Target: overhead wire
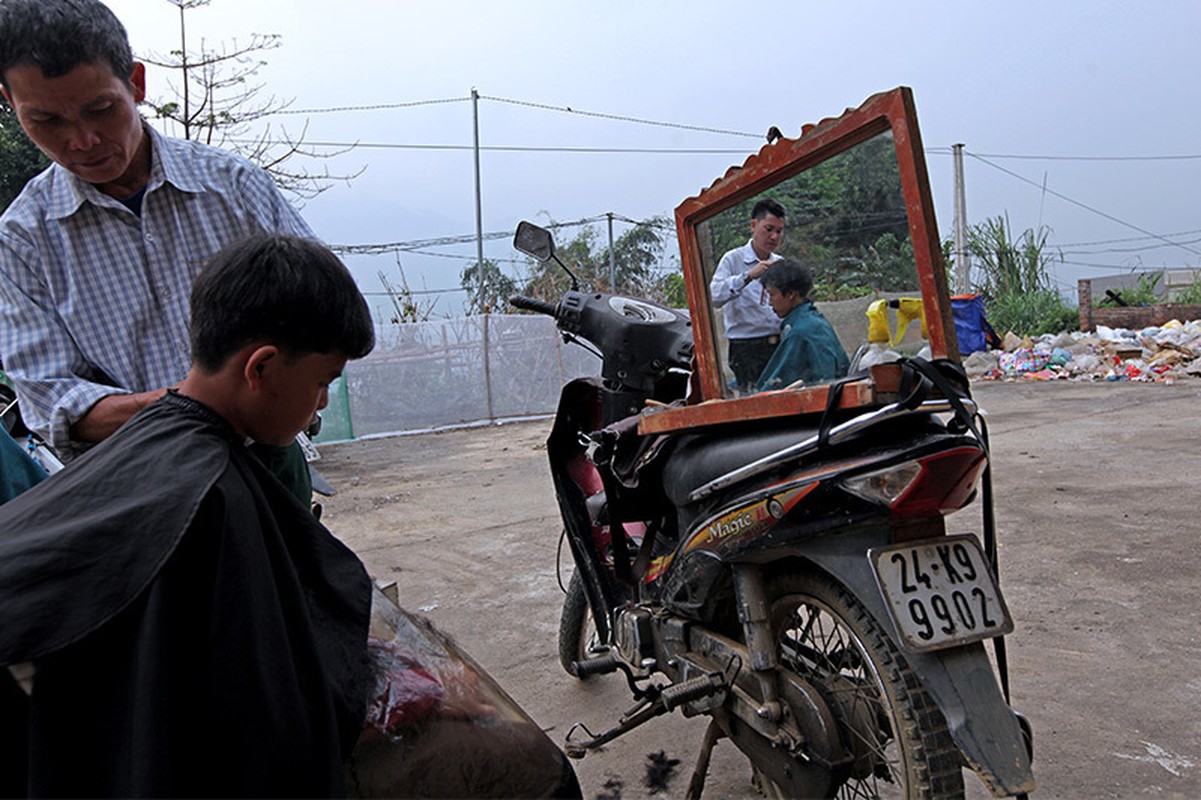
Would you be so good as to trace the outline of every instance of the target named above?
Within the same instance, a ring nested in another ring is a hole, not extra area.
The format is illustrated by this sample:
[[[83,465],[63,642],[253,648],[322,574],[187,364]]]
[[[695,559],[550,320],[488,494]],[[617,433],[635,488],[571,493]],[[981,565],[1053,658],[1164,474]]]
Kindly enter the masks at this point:
[[[553,152],[587,154],[600,154],[713,155],[746,154],[746,149],[712,148],[635,148],[562,146],[479,145],[478,150],[492,152]],[[441,151],[473,151],[477,149],[474,145],[390,143],[380,142],[344,142],[314,141],[305,139],[305,147]],[[261,140],[232,138],[227,141],[236,144],[251,145],[259,144]],[[268,144],[282,144],[282,141]]]
[[[553,106],[548,104],[483,95],[479,95],[480,99],[577,115],[638,124],[707,133],[764,139],[766,135],[702,126],[658,121],[622,115],[588,111],[573,108],[569,106]]]
[[[1021,160],[1070,161],[1097,162],[1101,161],[1120,162],[1155,161],[1201,160],[1201,154],[1175,154],[1132,156],[1095,156],[1073,155],[1035,155],[979,153],[975,156],[987,158]]]
[[[460,97],[389,103],[366,104],[304,109],[282,109],[272,113],[279,115],[309,115],[333,113],[342,113],[352,111],[367,111],[390,110],[423,106],[449,104],[471,101],[470,96]]]
[[[1119,156],[1039,155],[1004,153],[981,153],[965,151],[972,158],[1013,178],[1110,221],[1141,233],[1143,238],[1161,242],[1154,247],[1176,247],[1199,256],[1201,250],[1190,246],[1201,240],[1173,241],[1170,237],[1188,234],[1158,234],[1056,191],[993,162],[993,160],[1031,160],[1097,162],[1139,162],[1201,160],[1201,154],[1182,154]],[[478,94],[480,100],[579,116],[658,127],[719,135],[763,139],[763,135],[738,130],[657,120],[518,99]],[[481,145],[480,150],[495,152],[555,152],[585,154],[672,154],[721,155],[746,153],[745,149],[713,148],[632,148],[569,146]],[[473,100],[470,96],[398,102],[281,110],[275,113],[282,115],[304,115],[391,110],[464,103]],[[335,251],[347,254],[370,254],[392,252],[406,252],[442,257],[457,257],[419,250],[426,247],[476,241],[477,236],[394,243],[337,246]],[[473,145],[370,142],[343,143],[306,140],[307,147],[465,151],[477,149]],[[1105,251],[1074,252],[1079,255],[1134,252],[1135,249],[1116,248]],[[1126,267],[1062,260],[1064,264],[1119,269]],[[1060,248],[1087,246],[1140,240],[1133,239],[1064,245]],[[926,147],[926,153],[941,155],[952,153],[952,147]],[[486,239],[497,239],[507,236],[508,232],[487,234]],[[648,224],[613,215],[612,219],[621,219],[632,224]],[[674,230],[674,226],[664,222],[656,227]],[[608,219],[608,215],[590,221]]]
[[[477,241],[477,234],[464,234],[462,235],[376,244],[361,244],[357,245],[335,244],[329,246],[335,253],[346,254],[374,254],[388,252],[403,252],[426,247],[471,243]],[[608,214],[603,214],[571,221],[546,223],[543,227],[550,229],[577,227],[607,220]],[[512,231],[496,231],[480,234],[482,238],[489,241],[511,237]],[[641,225],[641,222],[622,217],[620,218],[634,225]]]
[[[476,233],[452,236],[374,244],[326,244],[332,251],[342,256],[359,255],[381,255],[389,253],[424,256],[457,260],[469,265],[476,262],[476,255],[432,252],[421,248],[473,244],[477,241]],[[570,221],[544,223],[542,227],[552,230],[584,226],[606,221],[610,218],[638,227],[648,227],[655,228],[667,234],[668,238],[674,238],[676,233],[674,224],[657,221],[653,218],[639,221],[617,213],[609,212]],[[413,295],[443,294],[467,291],[463,286],[440,289],[410,290]],[[521,267],[528,265],[528,259],[489,257],[485,261]],[[488,242],[512,237],[512,231],[495,231],[482,234],[482,238]],[[676,267],[657,264],[650,267],[655,272],[666,273],[676,271]],[[530,276],[527,272],[511,276],[518,281],[528,280]],[[391,296],[391,292],[363,292],[368,296]]]
[[[1062,253],[1076,255],[1098,255],[1106,253],[1122,254],[1127,253],[1136,253],[1175,245],[1182,246],[1201,243],[1201,238],[1198,238],[1179,242],[1148,244],[1135,247],[1123,248],[1083,249],[1067,249],[1067,245],[1059,245],[1058,248]]]
[[[1084,209],[1108,220],[1137,231],[1151,238],[1159,240],[1167,244],[1178,247],[1196,255],[1201,255],[1201,250],[1171,241],[1160,234],[1156,234],[1141,227],[1048,188],[1043,185],[992,162],[976,153],[965,151],[965,154],[990,167],[1035,187],[1046,193]]]

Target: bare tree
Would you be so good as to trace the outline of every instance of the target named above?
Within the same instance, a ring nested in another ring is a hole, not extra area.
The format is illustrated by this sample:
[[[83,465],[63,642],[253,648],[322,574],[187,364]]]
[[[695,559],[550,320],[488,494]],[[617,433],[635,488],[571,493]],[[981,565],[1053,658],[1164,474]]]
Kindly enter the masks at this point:
[[[436,301],[422,300],[410,287],[399,258],[397,256],[396,263],[399,276],[399,286],[394,285],[382,270],[377,272],[378,279],[383,286],[394,309],[390,319],[391,324],[398,324],[412,322],[426,322],[432,317]]]
[[[292,102],[263,93],[264,85],[253,81],[266,62],[259,55],[282,45],[278,34],[252,34],[249,40],[239,44],[236,39],[211,49],[202,38],[198,50],[190,50],[187,29],[187,12],[209,4],[211,0],[165,0],[179,10],[179,47],[164,54],[153,52],[140,56],[146,63],[173,71],[177,78],[167,80],[174,99],[148,102],[159,119],[171,120],[181,128],[183,137],[229,148],[266,169],[280,188],[304,199],[312,198],[337,181],[350,181],[362,172],[362,168],[350,175],[332,174],[327,167],[316,173],[294,165],[293,158],[327,159],[348,152],[351,148],[317,150],[305,145],[307,121],[297,136],[290,135],[285,127],[265,121],[289,108]]]

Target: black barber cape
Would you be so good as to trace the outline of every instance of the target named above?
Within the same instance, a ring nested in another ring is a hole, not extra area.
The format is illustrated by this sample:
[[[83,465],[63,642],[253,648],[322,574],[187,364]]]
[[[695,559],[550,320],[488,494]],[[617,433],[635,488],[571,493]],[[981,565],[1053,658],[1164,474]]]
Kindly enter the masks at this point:
[[[313,797],[343,794],[342,765],[362,729],[370,676],[367,658],[370,582],[360,561],[258,462],[224,421],[199,402],[171,393],[56,476],[0,507],[0,665],[34,663],[32,694],[27,697],[7,669],[0,668],[0,795]]]

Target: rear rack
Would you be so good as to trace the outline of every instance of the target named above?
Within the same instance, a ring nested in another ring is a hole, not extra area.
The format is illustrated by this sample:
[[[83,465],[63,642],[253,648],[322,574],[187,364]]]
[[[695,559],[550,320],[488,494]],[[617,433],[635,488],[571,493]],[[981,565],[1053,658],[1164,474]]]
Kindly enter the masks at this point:
[[[689,496],[690,501],[696,502],[722,489],[770,470],[782,464],[818,450],[823,437],[820,433],[729,472],[706,483],[692,491]],[[933,399],[924,401],[916,407],[900,402],[894,402],[831,427],[825,437],[825,443],[835,444],[863,430],[886,420],[913,414],[925,414],[956,411],[952,401],[945,399]],[[978,407],[972,399],[959,398],[960,402],[966,411],[974,415]]]

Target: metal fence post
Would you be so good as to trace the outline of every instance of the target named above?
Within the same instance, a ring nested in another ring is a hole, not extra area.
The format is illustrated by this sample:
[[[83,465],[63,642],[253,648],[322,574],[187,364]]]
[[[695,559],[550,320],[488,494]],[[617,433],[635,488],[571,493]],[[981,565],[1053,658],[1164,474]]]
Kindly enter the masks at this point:
[[[490,422],[495,422],[494,406],[491,377],[490,363],[491,359],[490,348],[490,313],[484,313],[483,318],[483,348],[485,389],[487,408],[487,417]]]

